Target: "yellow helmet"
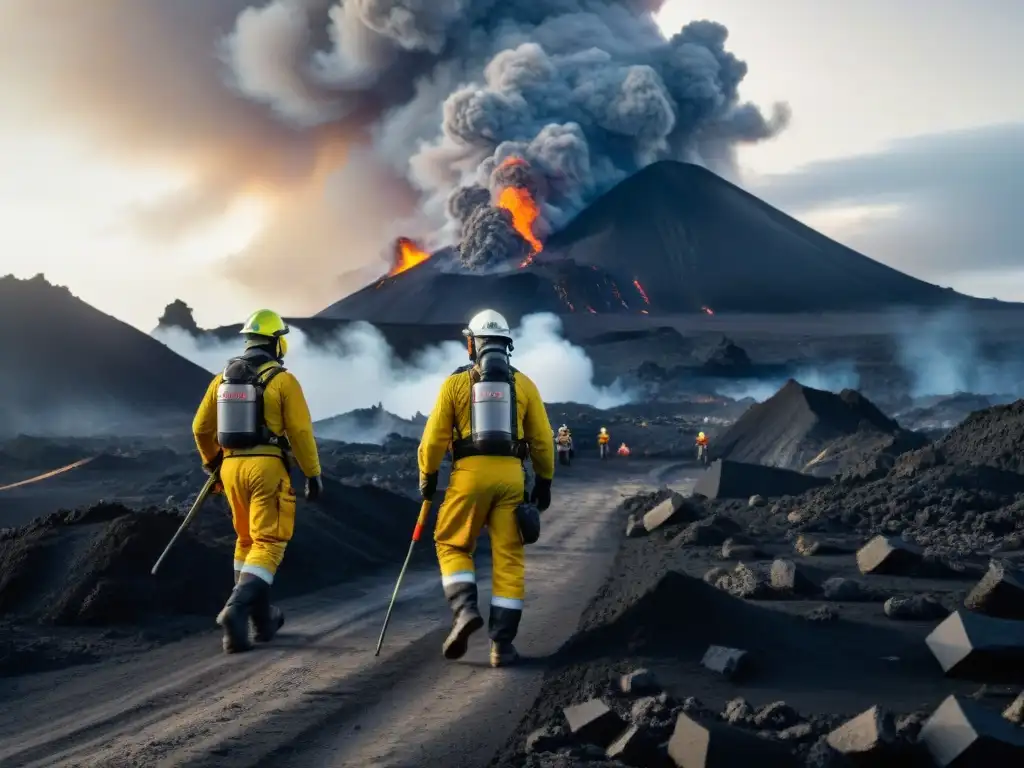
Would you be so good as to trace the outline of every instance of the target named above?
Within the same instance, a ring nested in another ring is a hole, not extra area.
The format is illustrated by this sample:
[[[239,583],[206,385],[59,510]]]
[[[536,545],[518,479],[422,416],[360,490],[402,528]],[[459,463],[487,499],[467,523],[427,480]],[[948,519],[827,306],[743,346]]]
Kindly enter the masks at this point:
[[[265,345],[267,341],[276,340],[275,357],[281,361],[287,353],[288,345],[284,335],[288,333],[290,329],[280,315],[268,309],[263,309],[251,314],[244,324],[240,334],[248,337],[246,348]]]
[[[606,427],[601,426],[600,431],[602,433],[606,433],[607,431]]]
[[[705,434],[702,430],[698,435],[699,438],[704,438],[705,436]]]
[[[244,324],[240,332],[241,335],[252,335],[270,338],[277,338],[288,333],[290,329],[281,316],[269,309],[261,309],[251,314]]]

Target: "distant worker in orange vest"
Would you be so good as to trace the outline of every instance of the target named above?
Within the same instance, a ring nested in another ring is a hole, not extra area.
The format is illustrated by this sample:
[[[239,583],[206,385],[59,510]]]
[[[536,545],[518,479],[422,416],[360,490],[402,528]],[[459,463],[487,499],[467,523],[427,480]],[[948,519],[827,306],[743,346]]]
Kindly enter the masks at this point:
[[[708,439],[705,433],[701,430],[696,439],[697,461],[707,463],[708,455]]]
[[[598,437],[599,451],[600,459],[604,460],[608,457],[610,436],[606,428],[602,426],[599,433]]]

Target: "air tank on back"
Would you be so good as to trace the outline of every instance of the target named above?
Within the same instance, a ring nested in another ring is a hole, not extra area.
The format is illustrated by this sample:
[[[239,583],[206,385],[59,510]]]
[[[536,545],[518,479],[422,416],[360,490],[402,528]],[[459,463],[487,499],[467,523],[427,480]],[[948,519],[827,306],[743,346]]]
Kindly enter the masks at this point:
[[[480,373],[480,380],[473,384],[471,392],[472,403],[471,407],[472,439],[475,447],[483,453],[501,453],[511,451],[513,440],[513,416],[514,402],[511,371],[506,342],[496,339],[485,342],[477,352],[477,366]]]
[[[259,402],[260,392],[246,376],[247,369],[243,362],[230,361],[223,374],[223,380],[217,390],[217,415],[218,441],[223,448],[232,449],[246,449],[256,446],[259,442]]]

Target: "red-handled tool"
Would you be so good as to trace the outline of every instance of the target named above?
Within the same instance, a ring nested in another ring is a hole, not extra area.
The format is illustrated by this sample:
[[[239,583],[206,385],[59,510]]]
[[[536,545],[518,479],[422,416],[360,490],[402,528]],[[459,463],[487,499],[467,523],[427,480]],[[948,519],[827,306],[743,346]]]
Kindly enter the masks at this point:
[[[418,518],[412,534],[412,538],[408,552],[398,578],[390,601],[376,648],[375,656],[379,656],[389,622],[403,578],[408,567],[416,544],[420,539],[428,518],[432,502],[424,500],[421,506]]]

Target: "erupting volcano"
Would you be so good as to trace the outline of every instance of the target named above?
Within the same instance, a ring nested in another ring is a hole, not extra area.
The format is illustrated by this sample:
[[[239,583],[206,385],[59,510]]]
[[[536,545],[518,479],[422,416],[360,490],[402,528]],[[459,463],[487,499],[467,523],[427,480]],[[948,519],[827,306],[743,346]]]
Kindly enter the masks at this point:
[[[325,317],[396,323],[461,323],[481,306],[492,306],[514,322],[526,314],[543,311],[561,314],[713,314],[735,312],[779,313],[877,309],[895,306],[938,306],[958,302],[985,303],[900,273],[834,242],[700,166],[665,161],[647,167],[602,196],[561,231],[544,234],[542,215],[532,219],[521,208],[496,206],[485,188],[463,188],[456,203],[471,208],[458,251],[442,250],[417,269],[404,268],[404,259],[376,291],[373,285],[338,302],[320,313]],[[494,198],[500,202],[503,190],[519,190],[513,201],[529,203],[525,211],[543,211],[543,197],[528,164],[512,161],[494,167]]]

